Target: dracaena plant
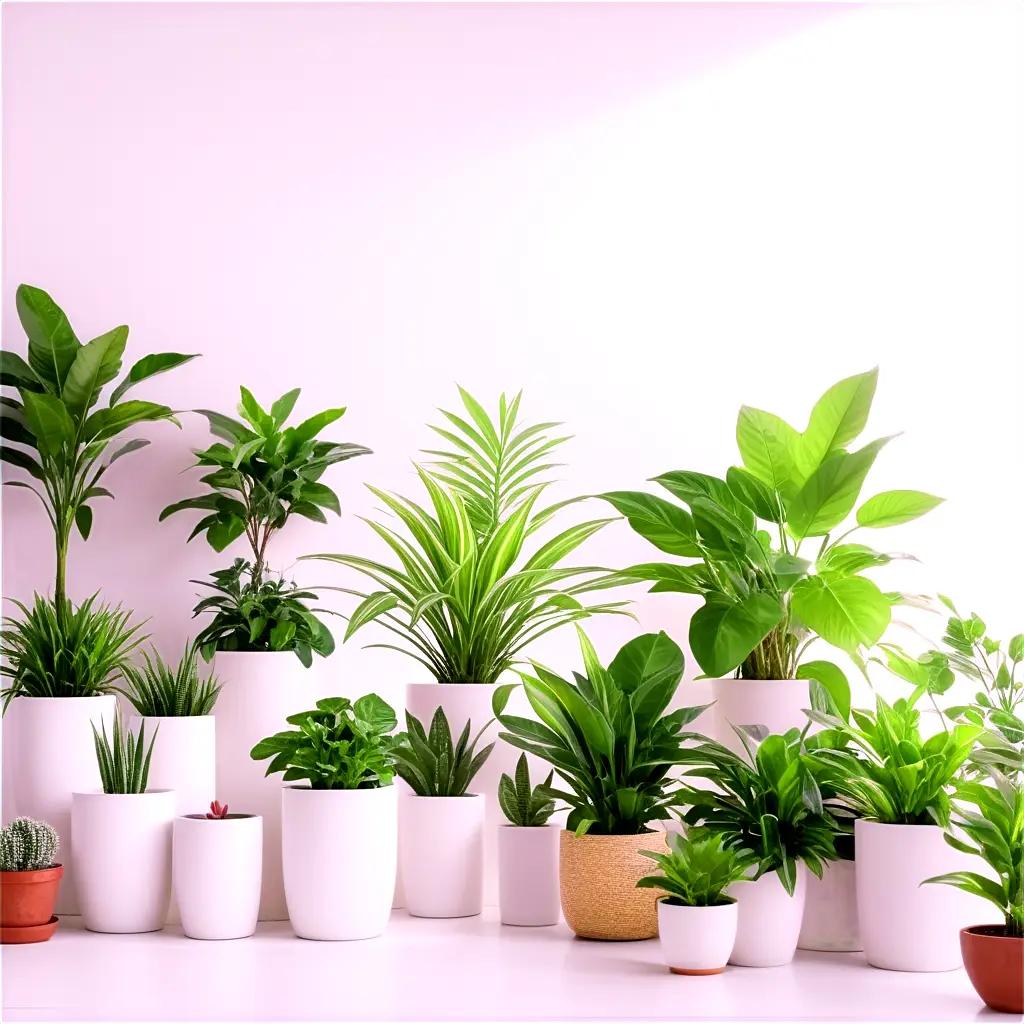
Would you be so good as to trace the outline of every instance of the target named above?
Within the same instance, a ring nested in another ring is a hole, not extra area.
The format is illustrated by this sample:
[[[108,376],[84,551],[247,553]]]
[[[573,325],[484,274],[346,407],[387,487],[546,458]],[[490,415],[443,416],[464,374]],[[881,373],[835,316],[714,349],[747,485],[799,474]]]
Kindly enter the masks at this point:
[[[691,707],[666,711],[683,675],[683,654],[665,633],[641,635],[625,645],[607,667],[602,666],[588,637],[577,626],[585,674],[575,673],[571,683],[533,661],[532,673],[520,672],[524,692],[539,721],[507,714],[504,710],[517,683],[498,686],[491,705],[503,730],[501,739],[548,762],[569,787],[565,790],[545,785],[548,796],[566,801],[570,808],[566,828],[580,834],[624,835],[646,832],[651,822],[667,819],[680,798],[668,773],[683,760],[680,744],[696,735],[683,731],[705,708]]]
[[[503,813],[510,824],[517,827],[539,827],[545,825],[555,809],[555,801],[548,795],[553,779],[553,771],[549,773],[545,781],[534,788],[531,783],[527,758],[525,753],[518,758],[514,776],[502,773],[499,781],[498,800]]]
[[[774,414],[745,406],[740,410],[736,433],[742,465],[730,468],[724,479],[689,471],[667,472],[653,479],[682,504],[642,492],[617,491],[601,495],[626,517],[631,526],[662,552],[692,560],[684,564],[655,562],[632,566],[623,573],[625,580],[651,582],[653,591],[674,591],[699,595],[704,602],[690,620],[690,647],[705,676],[756,679],[820,678],[799,666],[807,646],[817,637],[857,658],[882,637],[900,594],[886,593],[864,573],[896,557],[848,539],[854,531],[878,529],[909,522],[935,507],[941,499],[919,491],[893,490],[877,493],[854,510],[875,457],[891,438],[879,438],[851,451],[866,424],[875,391],[877,370],[845,379],[830,388],[816,404],[802,433]],[[844,525],[852,512],[855,522]]]
[[[477,746],[483,733],[491,723],[487,723],[472,737],[472,722],[466,721],[457,741],[453,742],[450,726],[443,708],[437,707],[427,731],[419,719],[406,712],[407,732],[398,737],[392,752],[398,773],[418,797],[461,797],[466,795],[470,784],[494,749],[493,741],[477,752]]]
[[[652,851],[638,851],[644,856],[656,862],[659,869],[658,873],[643,877],[637,883],[637,887],[657,889],[665,893],[665,901],[671,905],[691,907],[713,907],[736,902],[726,894],[731,885],[752,876],[758,864],[758,856],[747,847],[728,845],[724,834],[696,829],[686,834],[675,832],[667,834],[668,854]]]
[[[376,622],[405,641],[403,647],[382,643],[416,659],[441,683],[493,683],[518,660],[526,647],[545,633],[594,614],[620,611],[623,602],[584,604],[582,596],[615,583],[614,575],[595,567],[565,568],[560,565],[575,549],[610,520],[590,520],[567,528],[527,551],[536,532],[548,524],[569,501],[539,508],[550,451],[566,439],[547,435],[553,424],[519,425],[520,397],[499,399],[498,419],[493,420],[473,397],[461,391],[467,417],[445,412],[450,428],[435,428],[451,448],[432,452],[434,469],[416,467],[430,506],[370,487],[405,530],[377,520],[367,522],[395,555],[396,565],[347,554],[312,555],[356,570],[369,579],[376,589],[350,592],[362,599],[349,618],[346,641],[367,623]]]

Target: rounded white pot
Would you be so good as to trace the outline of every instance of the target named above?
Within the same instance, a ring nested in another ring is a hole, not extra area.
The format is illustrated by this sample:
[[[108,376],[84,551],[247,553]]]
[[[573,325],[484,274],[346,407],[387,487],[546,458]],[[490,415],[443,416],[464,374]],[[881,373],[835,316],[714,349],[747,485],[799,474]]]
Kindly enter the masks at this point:
[[[261,885],[262,849],[262,819],[258,816],[232,814],[226,819],[211,820],[199,815],[175,817],[173,828],[173,893],[180,912],[184,935],[194,939],[217,940],[242,938],[253,934],[257,924]]]
[[[500,919],[503,924],[521,926],[545,926],[557,924],[561,918],[559,884],[559,850],[561,825],[551,824],[534,827],[500,826],[497,831],[499,863]]]
[[[766,727],[771,734],[781,734],[791,728],[802,729],[807,723],[805,709],[810,709],[809,686],[807,680],[749,680],[728,678],[711,680],[712,697],[715,702],[711,710],[714,737],[734,752],[743,752],[743,747],[732,726],[759,725]]]
[[[663,957],[672,973],[684,975],[708,975],[721,973],[729,961],[737,934],[738,913],[737,902],[732,902],[716,906],[699,907],[674,905],[664,898],[658,901],[658,919],[659,939]]]
[[[286,787],[282,794],[282,821],[284,882],[289,915],[295,933],[302,938],[320,940],[366,939],[382,934],[390,915],[397,871],[398,791],[394,785],[374,789],[352,790],[315,790],[305,787]]]
[[[171,888],[172,825],[175,814],[175,794],[165,790],[136,794],[74,793],[72,799],[72,835],[71,858],[78,880],[79,903],[85,927],[92,931],[116,933],[148,932],[163,928],[168,910]]]
[[[804,913],[798,945],[802,949],[833,952],[849,952],[862,950],[857,911],[856,886],[856,862],[851,860],[836,860],[825,865],[822,878],[818,878],[809,871],[806,876],[806,895]]]
[[[432,918],[466,917],[481,914],[483,902],[483,840],[486,799],[480,794],[469,794],[459,797],[424,797],[402,793],[400,804],[401,825],[399,840],[399,858],[403,880],[407,911],[414,916]]]
[[[215,671],[223,687],[213,712],[216,720],[217,799],[239,810],[263,817],[263,860],[260,920],[286,920],[288,916],[285,902],[281,861],[281,775],[265,776],[268,761],[254,762],[249,753],[260,740],[288,728],[286,717],[312,708],[318,696],[312,675],[291,652],[218,652],[215,657]]]
[[[738,917],[736,940],[728,963],[740,966],[759,967],[781,966],[791,962],[796,950],[804,910],[806,891],[806,867],[802,862],[797,865],[797,880],[794,895],[789,896],[775,871],[769,872],[756,881],[736,882],[728,888],[728,895],[737,901]]]
[[[70,853],[72,847],[71,810],[73,792],[99,790],[101,785],[91,725],[99,730],[105,721],[109,736],[116,712],[116,696],[105,695],[93,697],[41,698],[19,697],[14,699],[3,719],[4,821],[23,815],[48,822],[57,830],[63,852],[64,872],[55,911],[58,915],[79,914],[75,875]]]
[[[962,967],[959,930],[992,916],[982,900],[944,884],[922,884],[927,878],[958,870],[978,870],[978,859],[953,849],[944,841],[942,829],[935,825],[893,825],[858,819],[855,823],[857,908],[864,951],[869,964],[883,969],[917,972],[949,971]]]

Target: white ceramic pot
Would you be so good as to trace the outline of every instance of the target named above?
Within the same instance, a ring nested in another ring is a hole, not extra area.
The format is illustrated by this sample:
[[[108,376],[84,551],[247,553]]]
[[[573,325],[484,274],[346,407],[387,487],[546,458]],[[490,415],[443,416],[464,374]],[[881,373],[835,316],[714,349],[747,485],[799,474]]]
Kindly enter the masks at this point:
[[[714,737],[734,752],[742,752],[743,747],[731,726],[764,725],[770,734],[781,734],[791,728],[802,729],[807,723],[805,709],[810,709],[809,686],[807,680],[749,680],[728,678],[711,680],[712,697],[715,702],[711,710]]]
[[[729,961],[737,934],[738,911],[736,902],[706,907],[674,905],[662,898],[658,903],[658,923],[660,946],[666,963],[672,973],[684,975],[707,975],[721,973]]]
[[[289,916],[295,933],[302,938],[321,940],[368,939],[383,933],[390,916],[397,868],[398,791],[393,785],[374,789],[350,790],[315,790],[305,787],[288,787],[283,790],[282,824],[284,881]]]
[[[787,893],[776,872],[769,872],[756,881],[738,882],[729,887],[728,895],[737,901],[738,917],[736,940],[728,963],[740,966],[759,967],[781,966],[791,962],[796,950],[804,910],[806,890],[806,867],[802,862],[797,865],[797,880],[793,897]]]
[[[497,831],[499,863],[500,919],[503,924],[522,926],[544,926],[557,924],[561,917],[559,887],[559,848],[561,827],[555,824],[534,827],[500,826]]]
[[[262,819],[258,816],[232,814],[226,819],[211,820],[199,815],[175,817],[173,828],[173,894],[180,911],[183,932],[190,938],[211,940],[234,939],[252,935],[256,929],[261,888],[262,846]]]
[[[91,725],[99,729],[105,721],[109,735],[112,729],[116,708],[115,695],[93,697],[43,698],[17,697],[3,716],[4,822],[21,815],[48,822],[57,830],[64,853],[64,873],[56,905],[57,915],[79,914],[74,868],[70,860],[72,792],[99,790],[101,784]]]
[[[806,894],[804,914],[797,948],[819,951],[840,952],[858,951],[862,949],[857,913],[855,860],[836,860],[825,865],[821,880],[809,871],[806,876]]]
[[[928,972],[953,970],[962,966],[959,930],[992,915],[982,900],[944,884],[922,884],[927,878],[958,870],[979,870],[979,860],[950,847],[944,840],[942,831],[937,825],[893,825],[858,819],[855,823],[857,909],[864,952],[871,966],[897,971]]]
[[[72,799],[72,835],[71,858],[78,880],[78,895],[84,926],[91,931],[117,933],[149,932],[163,928],[168,910],[171,888],[172,825],[175,814],[175,794],[165,790],[136,794],[74,793]]]
[[[403,793],[400,802],[401,824],[399,842],[399,858],[403,880],[407,911],[414,916],[432,918],[466,917],[481,914],[483,902],[483,840],[486,800],[482,795],[470,794],[459,797],[424,797]]]
[[[215,671],[223,687],[213,712],[216,719],[217,797],[219,801],[263,818],[263,860],[260,920],[286,920],[288,916],[284,895],[281,861],[281,774],[266,777],[267,761],[255,762],[250,757],[251,749],[262,739],[288,729],[287,717],[313,707],[318,696],[313,676],[291,652],[218,652],[215,657]]]

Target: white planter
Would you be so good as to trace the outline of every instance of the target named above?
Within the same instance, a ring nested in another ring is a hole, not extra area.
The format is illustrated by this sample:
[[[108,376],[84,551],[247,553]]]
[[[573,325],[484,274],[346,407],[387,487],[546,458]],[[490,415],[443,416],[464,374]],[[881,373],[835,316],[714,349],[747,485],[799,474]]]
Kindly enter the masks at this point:
[[[148,932],[163,928],[170,900],[172,825],[175,814],[175,794],[171,791],[148,791],[141,794],[74,793],[72,800],[72,836],[71,857],[78,880],[79,903],[85,927],[91,931],[118,933]]]
[[[714,737],[733,751],[742,752],[743,747],[731,726],[764,725],[770,734],[781,734],[791,728],[803,729],[807,722],[805,710],[810,708],[809,685],[806,680],[749,680],[728,678],[712,680],[711,687],[714,704],[711,710]]]
[[[400,804],[401,824],[399,842],[399,857],[408,912],[413,916],[433,918],[465,917],[481,914],[483,902],[482,868],[483,864],[483,839],[486,799],[481,795],[468,795],[460,797],[423,797],[403,793]]]
[[[949,885],[920,884],[930,877],[958,870],[984,871],[978,859],[953,849],[944,841],[942,830],[936,825],[890,825],[859,819],[855,823],[857,908],[864,951],[869,964],[883,969],[918,972],[948,971],[962,967],[959,930],[993,916],[983,901]]]
[[[313,708],[318,695],[312,675],[291,652],[218,652],[215,657],[215,671],[222,686],[214,711],[217,732],[216,753],[217,762],[216,783],[217,799],[241,811],[263,817],[263,860],[260,920],[286,920],[288,916],[284,895],[281,861],[281,792],[283,785],[281,774],[266,777],[267,761],[254,762],[250,756],[251,749],[263,738],[290,728],[286,717]]]
[[[729,961],[737,934],[738,910],[735,902],[709,907],[674,906],[663,899],[658,902],[658,918],[659,938],[663,957],[672,973],[684,975],[707,975],[721,973]]]
[[[809,871],[806,876],[806,896],[803,920],[797,948],[819,951],[840,952],[858,951],[862,949],[857,913],[855,861],[837,860],[826,864],[821,880]]]
[[[3,719],[4,822],[21,815],[49,822],[58,832],[64,856],[64,873],[56,905],[57,915],[79,914],[74,868],[70,859],[72,792],[99,790],[101,784],[91,725],[99,729],[104,721],[109,735],[112,729],[116,707],[116,696],[108,695],[95,697],[41,698],[19,697],[14,699]]]
[[[262,842],[262,821],[260,817],[239,814],[215,821],[196,816],[176,816],[173,826],[173,894],[179,908],[184,934],[190,938],[211,940],[234,939],[252,935],[256,928],[261,888]]]
[[[352,790],[315,790],[304,787],[284,788],[282,818],[284,882],[289,916],[295,933],[302,938],[320,940],[349,940],[370,938],[382,934],[390,917],[397,867],[398,791],[393,785],[374,789]]]
[[[740,966],[759,967],[781,966],[791,962],[796,950],[804,909],[806,889],[806,866],[798,862],[796,887],[793,897],[786,892],[776,872],[769,872],[756,881],[737,882],[728,888],[728,895],[737,900],[738,916],[736,941],[728,963]]]
[[[500,826],[497,831],[499,863],[500,919],[503,924],[522,926],[544,926],[557,924],[561,917],[559,887],[559,849],[561,826],[552,824],[534,827]]]

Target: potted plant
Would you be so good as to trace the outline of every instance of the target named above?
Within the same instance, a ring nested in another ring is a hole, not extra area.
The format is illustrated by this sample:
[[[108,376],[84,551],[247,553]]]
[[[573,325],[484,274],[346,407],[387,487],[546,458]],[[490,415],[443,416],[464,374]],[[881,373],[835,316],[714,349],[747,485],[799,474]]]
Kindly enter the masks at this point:
[[[757,866],[758,857],[747,847],[727,845],[722,834],[695,830],[687,835],[675,832],[668,835],[669,852],[640,851],[659,865],[659,873],[642,877],[637,883],[638,887],[655,889],[665,894],[658,899],[658,933],[663,956],[672,974],[703,976],[722,973],[729,960],[736,939],[738,916],[736,899],[727,893],[733,885],[746,879]]]
[[[68,850],[71,790],[99,787],[88,725],[112,720],[116,704],[110,690],[120,666],[141,639],[124,610],[98,604],[96,595],[75,606],[67,594],[68,558],[72,532],[89,539],[97,501],[110,497],[108,470],[117,460],[149,444],[143,437],[124,441],[123,432],[142,422],[176,419],[168,406],[124,397],[135,385],[196,357],[174,353],[151,354],[137,361],[108,395],[107,405],[99,405],[103,390],[120,372],[129,329],[121,325],[84,344],[79,341],[62,309],[41,289],[23,284],[16,290],[16,308],[28,339],[27,360],[7,349],[0,354],[0,385],[9,390],[0,408],[0,459],[26,476],[4,482],[38,497],[54,532],[56,568],[53,598],[36,595],[30,605],[15,603],[21,615],[4,620],[1,673],[11,681],[4,693],[4,745],[10,814],[29,816],[51,822]],[[73,872],[67,864],[56,912],[77,913]]]
[[[560,834],[560,895],[563,914],[571,929],[581,937],[611,940],[652,939],[657,933],[657,897],[635,886],[648,869],[641,851],[664,846],[664,832],[652,830],[650,824],[667,819],[678,798],[668,771],[683,760],[681,744],[694,736],[683,729],[704,710],[703,706],[666,711],[683,675],[683,653],[665,633],[643,635],[625,644],[607,668],[602,666],[587,636],[577,626],[585,670],[571,684],[534,661],[532,674],[521,673],[523,690],[539,722],[505,713],[513,683],[496,689],[492,708],[503,729],[501,739],[552,764],[568,788],[543,787],[547,794],[570,805],[565,829]]]
[[[435,918],[463,917],[481,914],[483,902],[483,845],[485,796],[467,789],[493,750],[493,742],[477,751],[483,729],[471,740],[471,722],[466,722],[455,744],[443,708],[435,710],[428,733],[414,714],[406,713],[407,732],[401,735],[392,752],[397,772],[413,791],[402,796],[399,859],[408,912],[413,916]]]
[[[817,402],[802,433],[771,413],[743,406],[735,431],[743,465],[729,469],[724,479],[686,470],[665,473],[653,479],[687,507],[644,492],[617,491],[601,495],[626,517],[632,528],[664,552],[692,560],[687,563],[646,563],[624,570],[623,579],[653,583],[652,590],[696,594],[705,602],[690,619],[689,645],[705,676],[712,678],[716,738],[739,751],[731,725],[764,725],[771,734],[802,727],[809,698],[807,679],[816,679],[841,698],[842,679],[830,662],[802,662],[809,644],[819,638],[856,658],[882,638],[898,595],[886,594],[864,573],[897,557],[848,540],[853,531],[905,524],[935,507],[941,499],[919,491],[891,490],[874,495],[856,509],[854,525],[844,528],[876,457],[890,438],[880,438],[850,452],[849,448],[866,425],[876,385],[877,369],[835,383]]]
[[[282,853],[287,910],[296,934],[302,938],[326,940],[364,939],[380,935],[389,919],[396,878],[398,805],[394,785],[393,737],[389,735],[397,723],[393,708],[372,692],[354,701],[338,696],[317,701],[315,709],[290,716],[286,722],[295,727],[262,740],[250,752],[254,761],[270,759],[266,774],[283,773],[284,783],[306,782],[282,790]]]
[[[243,536],[249,547],[249,556],[213,573],[211,579],[193,581],[213,592],[194,607],[195,616],[212,616],[195,641],[206,659],[216,654],[216,669],[223,686],[217,705],[217,790],[232,793],[235,800],[263,818],[264,850],[260,919],[276,920],[287,918],[281,870],[280,784],[266,777],[248,755],[253,746],[289,717],[314,703],[314,684],[302,670],[310,666],[314,654],[327,658],[334,650],[334,639],[321,617],[316,591],[299,586],[268,568],[269,542],[282,531],[293,516],[326,523],[325,510],[340,515],[338,496],[321,478],[330,466],[370,452],[360,445],[320,439],[320,434],[344,415],[345,408],[330,408],[288,427],[300,390],[288,391],[264,411],[249,390],[242,387],[238,419],[210,410],[196,410],[206,418],[217,442],[195,453],[195,466],[203,470],[204,493],[172,503],[161,512],[161,521],[181,511],[202,512],[188,539],[202,535],[218,553]]]
[[[173,895],[179,909],[184,934],[193,939],[218,940],[242,938],[253,934],[257,924],[261,887],[262,853],[262,819],[256,815],[229,812],[228,805],[213,800],[208,812],[180,815],[174,819],[172,847]]]
[[[84,927],[95,932],[132,933],[163,929],[170,901],[172,824],[175,816],[175,793],[170,790],[147,789],[149,768],[156,735],[146,745],[144,724],[137,735],[126,729],[117,715],[110,738],[104,725],[99,733],[93,728],[95,748],[102,785],[101,792],[76,792],[72,794],[72,860],[78,880],[78,893]]]
[[[560,826],[547,822],[556,807],[549,794],[553,779],[553,772],[537,787],[531,787],[527,757],[523,752],[517,763],[514,776],[502,775],[499,784],[498,796],[500,807],[508,823],[498,829],[500,918],[504,925],[543,926],[557,924],[560,919],[558,862]]]
[[[55,861],[59,847],[59,837],[51,825],[20,816],[0,830],[0,944],[43,942],[50,938],[58,926],[58,919],[53,913],[63,872],[63,866]]]

